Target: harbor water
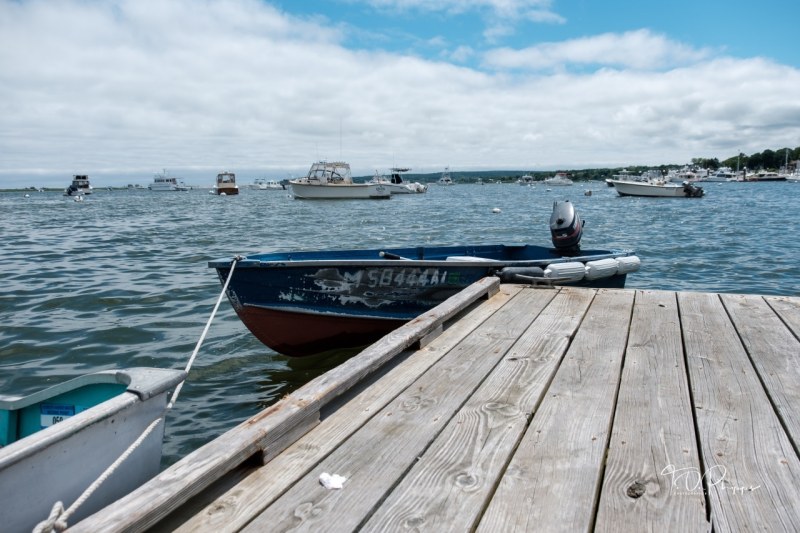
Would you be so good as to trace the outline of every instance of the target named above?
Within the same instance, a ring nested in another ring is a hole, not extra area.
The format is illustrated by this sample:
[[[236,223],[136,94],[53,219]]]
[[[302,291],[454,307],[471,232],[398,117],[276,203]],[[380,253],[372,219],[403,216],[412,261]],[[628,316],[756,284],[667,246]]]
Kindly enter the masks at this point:
[[[578,183],[569,187],[522,186],[514,184],[460,184],[448,187],[432,184],[426,194],[393,196],[390,200],[303,201],[290,199],[286,191],[244,190],[238,196],[220,197],[201,189],[185,192],[153,192],[146,190],[98,190],[81,203],[55,192],[0,192],[0,262],[4,269],[0,311],[0,394],[27,394],[87,372],[137,366],[184,368],[222,289],[215,272],[207,267],[208,260],[267,251],[500,243],[550,244],[548,223],[554,200],[570,199],[585,222],[584,248],[633,248],[642,261],[641,271],[628,276],[628,288],[800,296],[800,240],[795,229],[800,183],[705,183],[706,197],[698,199],[621,198],[602,182]],[[352,351],[295,360],[273,352],[250,335],[224,300],[176,406],[168,415],[163,466],[167,466],[350,356]]]

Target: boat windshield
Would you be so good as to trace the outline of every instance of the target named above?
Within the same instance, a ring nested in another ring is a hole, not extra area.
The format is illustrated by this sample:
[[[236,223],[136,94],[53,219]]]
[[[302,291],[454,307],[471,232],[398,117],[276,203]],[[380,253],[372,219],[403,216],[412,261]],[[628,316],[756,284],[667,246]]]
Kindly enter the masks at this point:
[[[308,181],[318,181],[322,183],[347,183],[351,182],[350,169],[348,164],[344,163],[318,163],[313,165],[307,177]]]

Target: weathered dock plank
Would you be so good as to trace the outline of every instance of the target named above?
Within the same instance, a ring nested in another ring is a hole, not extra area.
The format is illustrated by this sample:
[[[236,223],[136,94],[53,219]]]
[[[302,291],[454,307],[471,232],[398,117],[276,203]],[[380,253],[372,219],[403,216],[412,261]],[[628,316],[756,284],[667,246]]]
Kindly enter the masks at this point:
[[[309,419],[310,413],[318,410],[418,341],[422,337],[438,328],[448,319],[472,305],[477,299],[495,293],[500,288],[497,278],[485,278],[468,287],[453,297],[394,331],[335,369],[316,378],[293,393],[205,446],[197,450],[115,504],[73,526],[73,531],[143,531],[152,527],[192,497],[219,479],[253,455],[262,451],[261,445],[276,442],[279,435],[291,432],[296,423]]]
[[[678,293],[678,299],[683,327],[685,346],[703,467],[703,478],[711,506],[712,522],[715,531],[741,531],[759,528],[768,531],[796,531],[800,529],[800,461],[762,386],[761,382],[718,295],[699,293]]]
[[[484,280],[431,312],[426,313],[184,459],[117,504],[74,526],[71,531],[351,531],[355,530],[474,531],[692,531],[800,531],[800,364],[800,298],[575,288],[528,288]],[[347,477],[342,490],[327,490],[318,483],[322,471]]]
[[[450,422],[446,428],[365,525],[367,531],[390,530],[465,531],[473,529],[489,499],[509,457],[519,441],[554,374],[594,295],[592,291],[563,290],[519,338],[492,373]]]
[[[457,410],[478,386],[535,317],[537,309],[543,308],[553,296],[553,291],[522,291],[486,321],[491,333],[476,331],[471,333],[399,396],[317,466],[310,475],[300,480],[247,526],[244,531],[286,530],[301,531],[347,531],[355,529],[369,514],[418,456],[422,454]],[[321,486],[317,478],[324,472],[340,474],[357,486],[357,490],[328,490]]]
[[[478,527],[478,531],[587,531],[593,523],[611,425],[634,296],[634,292],[599,290],[528,429],[518,447]]]
[[[429,344],[412,354],[403,362],[329,416],[319,425],[270,462],[259,468],[223,495],[210,502],[202,509],[179,526],[169,528],[179,532],[204,531],[235,531],[245,526],[259,513],[313,468],[353,433],[383,408],[467,335],[479,326],[521,290],[520,286],[505,285],[484,304],[471,310]]]
[[[595,530],[615,533],[621,531],[710,531],[700,480],[701,468],[697,445],[683,351],[677,301],[675,293],[660,291],[637,291],[624,364]]]
[[[734,325],[744,347],[758,373],[775,410],[782,421],[795,449],[799,449],[800,439],[800,342],[762,297],[749,295],[722,295],[722,301]]]
[[[792,331],[796,338],[800,338],[800,298],[796,297],[776,297],[765,297],[765,300],[775,312],[776,312]]]

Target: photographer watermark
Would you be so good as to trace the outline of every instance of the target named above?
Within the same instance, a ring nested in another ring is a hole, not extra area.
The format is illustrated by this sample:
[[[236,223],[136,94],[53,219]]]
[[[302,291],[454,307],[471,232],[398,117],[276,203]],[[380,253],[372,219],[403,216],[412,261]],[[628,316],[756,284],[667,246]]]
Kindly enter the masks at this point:
[[[726,481],[727,469],[724,465],[715,465],[703,471],[695,466],[678,468],[670,464],[663,468],[660,474],[670,478],[672,488],[678,495],[688,495],[702,493],[713,488],[719,491],[730,491],[734,494],[745,494],[759,489],[762,485],[740,485]]]

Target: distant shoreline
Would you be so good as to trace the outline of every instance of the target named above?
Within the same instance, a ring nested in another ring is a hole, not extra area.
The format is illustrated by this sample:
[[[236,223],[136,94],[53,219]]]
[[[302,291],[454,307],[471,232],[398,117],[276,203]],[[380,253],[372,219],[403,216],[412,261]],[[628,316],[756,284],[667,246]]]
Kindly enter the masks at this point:
[[[657,170],[665,173],[670,170],[681,169],[682,165],[657,165],[656,166],[632,165],[627,167],[582,169],[568,170],[564,169],[543,171],[509,170],[450,171],[451,178],[456,184],[495,183],[516,184],[523,175],[528,175],[534,177],[534,182],[538,182],[552,176],[557,172],[567,172],[574,182],[584,182],[603,181],[623,171],[638,174],[650,170]],[[403,175],[406,180],[430,184],[435,184],[442,175],[439,171],[434,173],[410,173]],[[63,187],[41,187],[29,186],[21,188],[1,188],[0,192],[6,193],[11,192],[63,192],[67,185]],[[94,184],[94,191],[113,190],[149,190],[150,183],[105,186]],[[236,179],[241,188],[245,188],[257,177]],[[214,185],[195,185],[187,184],[191,190],[206,190],[213,189]],[[353,176],[355,182],[369,182],[373,175]],[[757,170],[749,170],[747,174],[755,174]],[[280,179],[274,178],[279,181],[288,182],[286,178]],[[711,166],[708,170],[714,170]]]

